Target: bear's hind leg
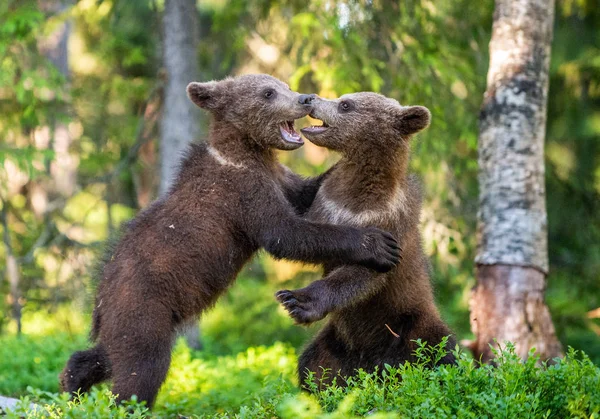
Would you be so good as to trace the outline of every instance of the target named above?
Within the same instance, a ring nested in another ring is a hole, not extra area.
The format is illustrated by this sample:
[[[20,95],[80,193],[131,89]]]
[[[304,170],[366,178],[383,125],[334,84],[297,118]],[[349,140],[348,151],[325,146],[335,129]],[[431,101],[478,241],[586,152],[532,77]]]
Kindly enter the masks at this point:
[[[88,350],[75,352],[70,358],[60,376],[60,385],[62,390],[73,394],[78,391],[87,392],[94,385],[110,378],[111,372],[111,366],[105,350],[101,344],[99,344]]]
[[[311,386],[315,384],[320,391],[326,385],[330,385],[337,376],[336,384],[340,385],[344,385],[344,381],[339,379],[342,368],[342,364],[332,349],[338,349],[342,352],[345,352],[345,345],[335,337],[335,331],[329,323],[304,350],[299,359],[298,368],[299,380],[302,390],[308,391],[312,391]],[[308,377],[312,371],[314,379],[314,384],[308,383]]]
[[[134,394],[139,402],[145,401],[148,408],[152,408],[159,390],[166,377],[170,364],[172,347],[174,335],[174,327],[171,321],[171,313],[160,305],[154,306],[147,305],[143,316],[138,312],[134,313],[129,317],[137,319],[134,327],[123,327],[124,332],[112,334],[109,355],[112,364],[113,392],[117,397],[118,402],[129,400]]]
[[[129,400],[135,394],[139,403],[145,401],[148,408],[153,406],[155,399],[162,384],[166,377],[170,365],[171,355],[171,342],[169,338],[167,341],[157,342],[153,342],[152,346],[146,345],[141,345],[142,347],[131,348],[130,352],[125,356],[120,357],[113,361],[113,392],[117,397],[118,402]]]

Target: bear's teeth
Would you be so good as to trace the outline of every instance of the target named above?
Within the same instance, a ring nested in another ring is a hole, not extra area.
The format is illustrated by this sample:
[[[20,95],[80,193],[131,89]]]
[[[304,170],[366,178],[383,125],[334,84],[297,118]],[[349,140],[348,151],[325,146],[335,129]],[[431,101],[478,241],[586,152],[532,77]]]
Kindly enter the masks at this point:
[[[300,134],[294,131],[290,131],[287,126],[287,124],[282,124],[280,127],[280,131],[282,136],[285,141],[301,144],[303,143]]]

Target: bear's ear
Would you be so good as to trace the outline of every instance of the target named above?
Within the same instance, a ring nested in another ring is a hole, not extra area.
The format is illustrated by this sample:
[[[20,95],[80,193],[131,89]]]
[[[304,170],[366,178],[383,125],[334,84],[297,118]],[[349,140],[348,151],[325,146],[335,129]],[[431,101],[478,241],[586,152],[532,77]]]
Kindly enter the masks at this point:
[[[187,94],[191,101],[201,108],[206,109],[215,109],[217,106],[219,93],[219,89],[217,88],[218,82],[214,81],[201,83],[195,82],[189,83],[187,87]]]
[[[422,106],[408,106],[404,107],[401,107],[395,114],[394,128],[404,135],[410,135],[418,132],[424,129],[430,124],[431,114],[427,108]]]

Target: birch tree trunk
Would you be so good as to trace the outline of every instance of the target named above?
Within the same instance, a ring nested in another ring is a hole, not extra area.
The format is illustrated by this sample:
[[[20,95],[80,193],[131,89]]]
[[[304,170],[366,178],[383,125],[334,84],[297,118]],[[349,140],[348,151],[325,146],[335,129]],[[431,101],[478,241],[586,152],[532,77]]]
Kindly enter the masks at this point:
[[[477,284],[471,296],[471,326],[477,340],[471,345],[475,355],[487,361],[493,357],[490,346],[496,338],[500,345],[507,341],[514,342],[519,357],[526,358],[529,350],[534,347],[543,360],[561,355],[561,350],[544,297],[548,261],[547,246],[547,218],[545,202],[544,153],[548,76],[554,13],[554,0],[496,0],[492,37],[490,43],[490,63],[485,94],[480,116],[479,151],[479,178],[478,249],[476,259]]]
[[[164,58],[164,67],[166,71],[166,81],[164,93],[164,108],[161,126],[160,156],[161,162],[161,177],[159,191],[161,195],[165,194],[171,185],[177,173],[178,164],[188,145],[192,140],[196,139],[200,132],[199,113],[196,106],[187,98],[186,87],[189,82],[197,80],[199,71],[196,50],[199,36],[198,15],[195,0],[166,0],[163,20]],[[187,323],[183,329],[188,345],[193,348],[197,349],[201,348],[199,327],[196,320]]]

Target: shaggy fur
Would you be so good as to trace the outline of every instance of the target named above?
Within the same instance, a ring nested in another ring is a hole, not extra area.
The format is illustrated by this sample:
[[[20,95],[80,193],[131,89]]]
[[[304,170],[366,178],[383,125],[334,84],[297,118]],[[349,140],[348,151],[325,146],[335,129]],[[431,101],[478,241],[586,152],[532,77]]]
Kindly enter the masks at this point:
[[[92,338],[97,344],[91,349],[73,354],[61,375],[61,386],[67,392],[86,391],[96,383],[112,377],[114,391],[120,401],[129,399],[134,394],[151,407],[169,368],[172,344],[178,324],[197,316],[214,303],[233,281],[244,265],[261,246],[276,257],[315,263],[334,260],[356,263],[382,271],[390,270],[398,260],[397,244],[390,234],[374,228],[365,229],[319,224],[301,219],[295,212],[303,212],[309,207],[324,176],[303,182],[276,161],[274,149],[291,150],[303,144],[289,123],[309,113],[311,97],[293,92],[282,82],[267,75],[254,75],[205,83],[190,83],[187,94],[197,105],[210,111],[213,117],[208,144],[193,145],[182,163],[179,175],[167,196],[154,202],[127,225],[109,260],[104,266],[93,315]],[[287,199],[297,204],[295,210]],[[287,141],[282,129],[287,129]]]
[[[390,231],[397,237],[402,250],[402,263],[387,274],[377,274],[361,266],[342,266],[336,263],[325,263],[326,277],[302,289],[280,291],[275,295],[298,324],[308,324],[329,316],[329,321],[301,355],[299,363],[300,380],[304,385],[307,371],[312,371],[324,383],[331,382],[337,373],[343,376],[353,375],[359,367],[372,372],[376,366],[381,371],[384,364],[397,365],[412,358],[415,346],[412,340],[421,338],[433,346],[452,333],[441,319],[436,308],[429,276],[429,265],[423,250],[418,226],[421,206],[421,193],[418,181],[407,173],[410,137],[429,125],[430,113],[425,107],[402,107],[395,101],[374,93],[355,93],[332,101],[320,99],[314,101],[311,116],[323,120],[323,126],[303,129],[304,134],[312,143],[340,152],[342,157],[322,185],[308,214],[308,218],[314,221],[356,226],[376,226]],[[441,363],[454,362],[449,354]],[[329,369],[329,374],[324,377],[322,369]],[[448,347],[453,347],[456,343],[451,339]]]

